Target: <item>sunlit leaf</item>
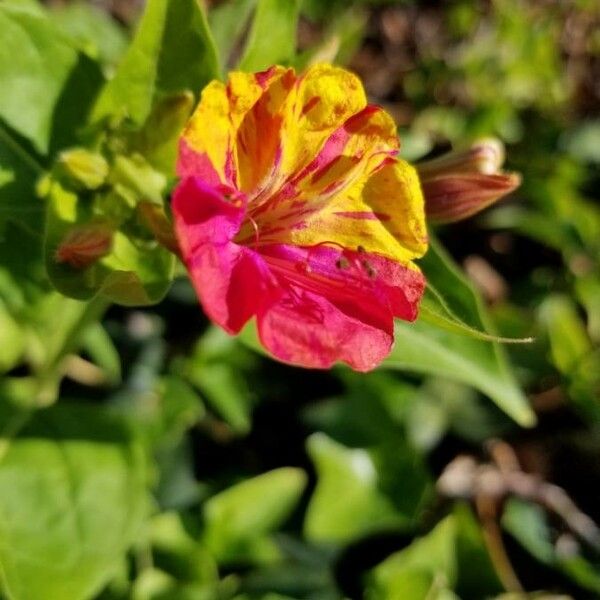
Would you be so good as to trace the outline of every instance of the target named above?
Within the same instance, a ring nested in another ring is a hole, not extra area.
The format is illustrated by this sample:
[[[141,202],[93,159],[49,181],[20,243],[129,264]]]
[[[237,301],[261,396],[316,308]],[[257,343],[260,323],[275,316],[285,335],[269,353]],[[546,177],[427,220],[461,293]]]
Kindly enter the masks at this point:
[[[396,322],[395,331],[395,345],[389,358],[384,361],[384,366],[446,377],[473,386],[488,396],[503,410],[521,425],[530,426],[535,422],[535,417],[528,404],[527,400],[515,379],[502,347],[496,342],[484,341],[453,332],[419,319],[416,323]],[[481,331],[489,331],[489,321],[481,300],[470,284],[435,240],[432,240],[430,249],[421,265],[428,279],[437,289],[444,290],[444,303],[452,313],[470,328]]]
[[[256,11],[249,34],[247,44],[239,65],[242,70],[251,71],[261,71],[275,64],[285,64],[291,61],[295,53],[298,15],[298,0],[258,0]]]
[[[7,597],[21,600],[86,600],[99,591],[115,573],[126,551],[136,535],[145,510],[144,461],[141,449],[131,438],[121,423],[100,410],[69,405],[43,411],[34,416],[17,438],[4,447],[0,462],[0,538],[0,560],[3,574],[2,583]]]
[[[140,126],[149,115],[155,100],[158,95],[188,90],[198,93],[210,80],[219,76],[216,52],[203,10],[197,0],[150,0],[131,44],[118,67],[115,74],[102,91],[95,105],[91,119],[96,121],[108,116],[127,117]]]

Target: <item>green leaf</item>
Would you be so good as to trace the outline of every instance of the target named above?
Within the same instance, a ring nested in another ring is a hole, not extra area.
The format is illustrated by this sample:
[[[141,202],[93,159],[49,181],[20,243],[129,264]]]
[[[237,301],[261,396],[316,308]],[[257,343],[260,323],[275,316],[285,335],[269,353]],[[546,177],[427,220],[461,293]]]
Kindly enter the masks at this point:
[[[220,58],[221,63],[226,70],[228,66],[231,54],[248,24],[252,12],[256,5],[257,0],[231,0],[222,3],[211,9],[208,16],[210,26]]]
[[[254,356],[233,338],[217,327],[211,327],[198,341],[186,369],[186,376],[192,384],[198,388],[213,410],[217,412],[237,434],[247,434],[251,427],[251,415],[255,400],[247,381],[247,372],[254,364]]]
[[[78,198],[77,194],[66,189],[57,182],[53,182],[47,202],[47,211],[45,250],[45,262],[48,275],[54,287],[64,295],[81,300],[88,300],[97,295],[102,295],[114,302],[128,306],[153,304],[161,300],[167,292],[173,277],[176,257],[153,241],[146,241],[130,238],[121,231],[116,231],[113,238],[112,249],[108,255],[86,268],[76,268],[66,263],[61,263],[56,260],[56,251],[65,236],[75,226],[88,222],[93,218],[92,203]]]
[[[426,536],[415,541],[406,549],[391,556],[373,570],[370,580],[368,597],[369,600],[407,597],[400,595],[411,589],[410,599],[423,600],[430,597],[442,588],[453,588],[457,579],[457,568],[455,551],[456,537],[456,524],[453,517],[449,516],[440,523]]]
[[[519,542],[521,546],[540,562],[563,573],[582,588],[593,592],[597,595],[600,591],[600,577],[596,566],[579,553],[575,552],[566,556],[558,554],[546,512],[540,506],[517,499],[509,499],[501,521],[504,529]]]
[[[490,597],[501,590],[501,586],[490,561],[480,529],[471,512],[466,506],[458,504],[453,513],[437,524],[431,532],[415,541],[404,549],[393,554],[371,571],[368,580],[366,597],[370,600],[386,600],[392,598],[418,600],[433,598]],[[452,594],[451,590],[455,590],[457,595]]]
[[[298,0],[259,0],[245,50],[239,65],[240,69],[247,71],[260,71],[268,68],[273,65],[289,63],[295,56],[297,28],[299,12]]]
[[[49,16],[59,29],[71,37],[86,53],[100,61],[103,65],[110,66],[116,64],[127,47],[127,37],[124,29],[107,12],[91,4],[78,0],[65,5],[50,9]]]
[[[2,33],[2,43],[0,47],[0,88],[3,92],[0,96],[0,117],[17,132],[32,142],[38,152],[44,153],[48,150],[52,129],[53,116],[64,87],[78,61],[78,54],[71,44],[39,10],[13,4],[1,3],[0,8],[0,29]]]
[[[136,535],[145,511],[144,461],[141,449],[132,439],[121,423],[100,409],[73,405],[52,408],[37,413],[19,435],[6,446],[0,461],[0,561],[2,569],[2,585],[8,598],[18,600],[84,600],[95,595],[115,573]]]
[[[507,503],[502,516],[502,526],[518,540],[524,548],[540,561],[546,564],[552,564],[554,560],[554,549],[544,511],[540,506],[520,500],[516,498],[510,498]]]
[[[503,348],[497,343],[480,340],[447,330],[420,319],[413,323],[397,321],[395,327],[395,345],[389,358],[384,361],[384,366],[446,377],[472,386],[488,396],[503,410],[522,426],[532,426],[535,422],[535,416],[514,377]],[[489,320],[479,296],[437,242],[433,238],[429,251],[421,263],[425,275],[435,288],[444,291],[444,302],[458,319],[474,330],[489,331]]]
[[[354,449],[348,448],[319,433],[311,435],[307,444],[309,456],[315,465],[318,477],[318,482],[307,509],[304,526],[305,536],[311,541],[340,543],[349,541],[363,535],[387,529],[403,527],[409,523],[409,519],[397,509],[391,497],[386,494],[383,488],[382,473],[378,466],[375,456],[365,449]]]
[[[540,316],[548,332],[553,362],[557,369],[564,374],[571,374],[578,364],[592,349],[592,345],[583,322],[578,315],[575,304],[567,296],[551,295],[545,299],[540,309]]]
[[[181,580],[207,583],[216,583],[218,579],[218,572],[216,563],[206,548],[199,543],[186,530],[181,518],[176,512],[164,512],[155,516],[150,523],[150,538],[158,564],[175,575]]]
[[[219,76],[217,55],[204,12],[197,0],[149,0],[147,6],[133,41],[123,58],[115,74],[102,91],[93,110],[92,120],[97,121],[109,116],[128,117],[140,126],[147,118],[156,99],[161,95],[189,90],[199,92],[209,80]]]
[[[534,338],[507,338],[491,334],[473,327],[464,322],[458,317],[453,312],[440,293],[439,293],[429,281],[427,288],[421,302],[420,309],[420,320],[430,323],[451,332],[453,332],[480,340],[491,342],[506,343],[531,343]]]
[[[266,554],[266,558],[270,558],[275,550],[272,546],[264,543],[269,541],[266,536],[285,522],[297,504],[306,484],[306,474],[297,468],[280,468],[242,482],[231,487],[211,498],[205,503],[203,512],[205,527],[203,534],[203,540],[220,562],[255,559],[254,551],[258,554]]]

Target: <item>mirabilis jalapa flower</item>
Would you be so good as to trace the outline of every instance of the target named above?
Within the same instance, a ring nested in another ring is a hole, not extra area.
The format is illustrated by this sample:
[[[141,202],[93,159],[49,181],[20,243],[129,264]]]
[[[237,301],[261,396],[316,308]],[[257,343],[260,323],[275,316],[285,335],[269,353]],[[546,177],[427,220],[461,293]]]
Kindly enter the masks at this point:
[[[204,89],[200,102],[181,137],[177,170],[181,180],[173,194],[172,209],[179,250],[207,316],[230,333],[237,333],[255,315],[260,341],[279,360],[307,367],[326,368],[341,360],[360,372],[375,368],[393,347],[393,319],[415,320],[426,280],[412,261],[425,253],[427,245],[423,198],[415,169],[396,156],[400,145],[393,120],[382,108],[368,104],[359,78],[344,69],[324,64],[312,66],[302,75],[278,66],[257,74],[231,72],[227,85],[214,80]]]

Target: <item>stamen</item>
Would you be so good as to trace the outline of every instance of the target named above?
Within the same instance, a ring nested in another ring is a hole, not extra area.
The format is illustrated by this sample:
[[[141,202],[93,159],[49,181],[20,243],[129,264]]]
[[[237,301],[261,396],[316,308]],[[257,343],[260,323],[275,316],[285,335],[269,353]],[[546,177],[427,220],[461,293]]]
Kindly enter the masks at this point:
[[[258,247],[260,238],[260,234],[258,226],[255,220],[249,215],[247,215],[247,217],[252,225],[254,229],[254,235],[255,239],[254,242],[255,248]]]

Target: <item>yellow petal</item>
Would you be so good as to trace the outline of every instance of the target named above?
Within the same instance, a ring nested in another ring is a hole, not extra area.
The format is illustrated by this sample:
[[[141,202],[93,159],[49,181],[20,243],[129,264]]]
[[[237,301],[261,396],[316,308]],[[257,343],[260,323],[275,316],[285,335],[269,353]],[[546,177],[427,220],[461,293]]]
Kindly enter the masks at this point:
[[[374,253],[406,264],[413,259],[422,256],[427,248],[427,237],[423,206],[423,199],[416,171],[405,161],[399,160],[385,166],[364,182],[359,182],[347,191],[332,198],[323,209],[308,219],[305,226],[290,231],[288,243],[306,246],[328,243],[351,249],[362,249],[368,253]]]

